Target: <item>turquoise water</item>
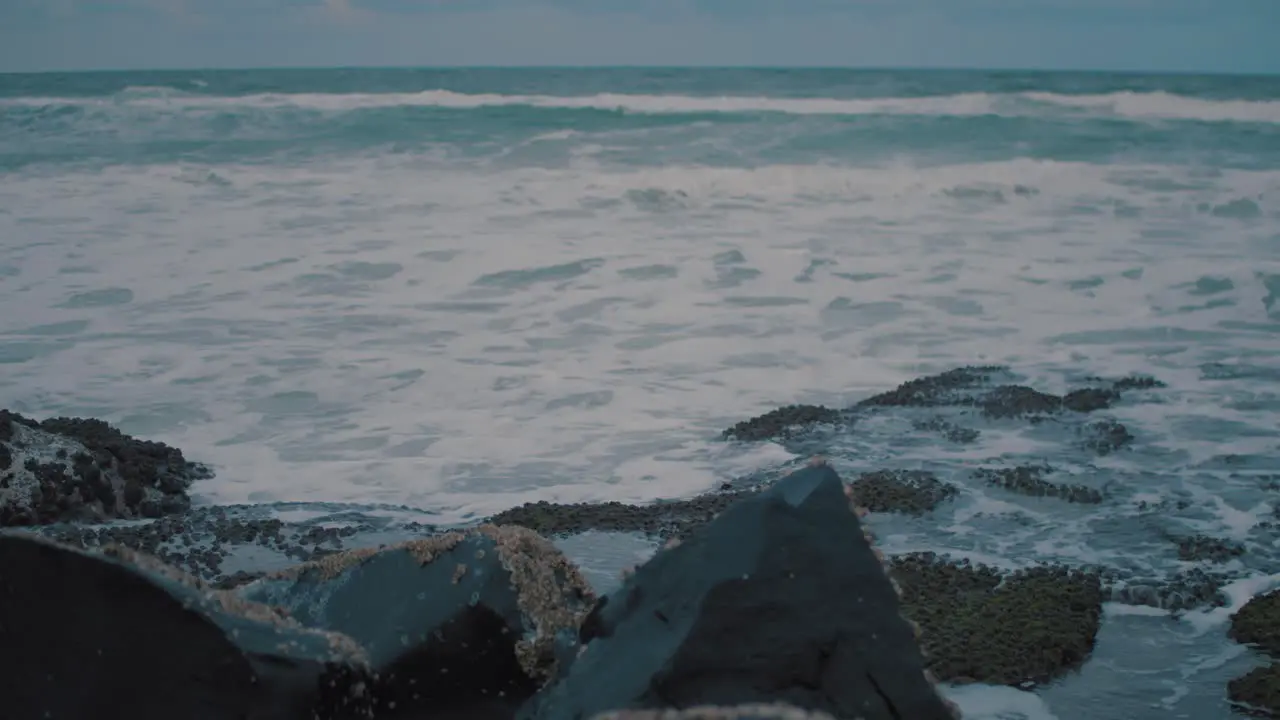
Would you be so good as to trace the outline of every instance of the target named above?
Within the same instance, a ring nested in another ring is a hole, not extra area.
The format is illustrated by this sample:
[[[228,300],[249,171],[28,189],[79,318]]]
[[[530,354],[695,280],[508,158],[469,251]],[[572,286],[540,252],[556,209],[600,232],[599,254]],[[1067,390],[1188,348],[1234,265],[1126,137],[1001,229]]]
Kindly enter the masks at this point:
[[[788,447],[720,443],[721,428],[793,401],[843,406],[917,376],[967,363],[1007,364],[1038,389],[1059,393],[1088,375],[1154,374],[1169,386],[1107,412],[1135,435],[1131,447],[1103,458],[1080,449],[1071,428],[992,423],[971,444],[953,445],[894,415],[863,424],[837,451],[841,472],[927,467],[962,486],[961,498],[927,518],[871,517],[888,552],[937,549],[1013,568],[1043,560],[1117,567],[1129,578],[1159,580],[1196,567],[1222,573],[1230,606],[1280,582],[1274,477],[1280,473],[1280,79],[1272,77],[819,70],[480,70],[161,71],[0,76],[0,361],[0,405],[33,415],[88,414],[176,445],[219,471],[194,489],[201,503],[394,503],[422,509],[435,523],[463,522],[530,500],[634,502],[693,495],[730,478],[793,460]],[[971,718],[1131,720],[1228,717],[1224,683],[1257,661],[1223,636],[1228,607],[1179,615],[1112,603],[1095,658],[1082,672],[1044,689],[956,689]],[[967,477],[973,465],[1047,461],[1079,482],[1109,489],[1108,503],[1084,507],[1007,495]],[[1200,532],[1244,543],[1247,555],[1215,568],[1180,561],[1168,537]],[[636,553],[633,540],[574,550],[600,578]]]
[[[550,143],[516,159],[508,155],[512,146],[555,131],[635,136],[611,150],[606,159],[625,166],[684,162],[736,168],[781,162],[876,162],[905,153],[927,154],[933,162],[961,159],[995,161],[1021,157],[1087,162],[1176,160],[1242,168],[1273,168],[1280,159],[1280,90],[1274,77],[1133,76],[996,72],[907,72],[828,70],[407,70],[148,72],[0,76],[3,168],[47,162],[115,162],[295,160],[331,153],[439,153],[453,157],[555,165],[569,158],[575,143]]]

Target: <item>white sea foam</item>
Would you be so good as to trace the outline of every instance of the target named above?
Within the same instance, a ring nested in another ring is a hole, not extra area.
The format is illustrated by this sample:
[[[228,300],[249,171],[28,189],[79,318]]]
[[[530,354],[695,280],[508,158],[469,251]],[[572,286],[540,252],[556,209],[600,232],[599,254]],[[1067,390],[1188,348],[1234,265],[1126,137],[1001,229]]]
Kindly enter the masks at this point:
[[[1272,335],[1222,329],[1221,322],[1270,323],[1256,272],[1280,260],[1269,226],[1211,212],[1240,197],[1259,197],[1266,214],[1280,189],[1280,173],[1228,171],[1190,185],[1190,169],[1020,161],[924,168],[903,163],[879,168],[768,166],[750,170],[688,167],[616,171],[584,159],[569,168],[498,170],[389,157],[288,166],[249,165],[113,167],[100,171],[11,175],[0,191],[0,265],[17,269],[0,284],[0,302],[23,311],[0,320],[6,358],[38,358],[6,366],[4,394],[19,409],[96,414],[172,443],[219,466],[219,478],[196,489],[208,501],[315,500],[411,503],[461,517],[534,499],[635,501],[695,493],[779,450],[720,445],[719,428],[777,405],[806,400],[841,405],[925,372],[967,362],[1008,362],[1035,375],[1058,369],[1117,373],[1149,370],[1154,354],[1185,344],[1170,372],[1231,352],[1265,352]],[[1207,274],[1232,279],[1231,303],[1163,318],[1153,309]],[[1206,385],[1164,407],[1124,411],[1205,413],[1216,390]],[[1204,444],[1203,455],[1258,451],[1275,439],[1247,436]],[[1035,451],[1025,438],[993,432],[974,454]],[[1197,452],[1194,427],[1151,439]],[[1219,407],[1216,417],[1256,424],[1259,416]],[[1245,533],[1248,519],[1223,508],[1222,519]],[[1198,343],[1152,327],[1207,334]],[[216,176],[219,182],[174,182]]]
[[[228,96],[189,93],[163,87],[131,87],[116,95],[103,98],[52,97],[20,97],[0,99],[0,108],[7,104],[37,106],[51,105],[148,107],[153,109],[246,108],[266,109],[299,108],[330,112],[396,107],[433,107],[463,109],[512,106],[560,109],[583,109],[648,114],[734,113],[776,113],[802,115],[1032,116],[1067,112],[1141,120],[1191,120],[1218,122],[1280,123],[1280,100],[1215,100],[1158,92],[1126,91],[1093,95],[1078,95],[1038,92],[1001,94],[980,92],[912,97],[858,98],[658,95],[607,93],[580,96],[465,93],[436,89],[413,92],[359,93],[275,93]]]
[[[957,704],[966,720],[1058,720],[1058,716],[1054,714],[1044,702],[1034,694],[1009,687],[973,684],[960,686],[949,686],[945,685],[940,688],[943,695]]]

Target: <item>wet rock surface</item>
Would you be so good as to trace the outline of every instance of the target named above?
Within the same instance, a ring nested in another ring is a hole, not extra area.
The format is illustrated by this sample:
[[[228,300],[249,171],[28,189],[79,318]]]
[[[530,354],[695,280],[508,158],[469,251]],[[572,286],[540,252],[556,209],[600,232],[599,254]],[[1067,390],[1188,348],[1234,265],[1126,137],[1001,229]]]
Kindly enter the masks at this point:
[[[542,501],[527,504],[499,513],[488,520],[495,525],[519,525],[549,536],[564,536],[592,530],[623,532],[635,532],[662,538],[677,536],[709,521],[732,504],[755,493],[754,489],[724,490],[687,500],[662,502],[645,505],[631,505],[615,502],[597,503],[561,504]]]
[[[312,520],[285,521],[272,515],[292,512],[289,504],[266,508],[259,506],[222,506],[193,509],[181,515],[161,518],[143,525],[85,525],[57,524],[40,528],[41,534],[72,546],[91,549],[117,543],[154,556],[201,579],[222,586],[235,586],[273,570],[335,554],[351,547],[366,547],[434,532],[436,527],[417,521],[397,522],[391,514],[403,508],[352,507],[319,503],[300,506],[318,516]],[[380,516],[368,512],[380,508],[386,515]]]
[[[983,468],[974,472],[975,477],[997,487],[1031,497],[1054,497],[1075,503],[1098,504],[1104,500],[1101,491],[1082,485],[1053,483],[1043,479],[1054,470],[1047,466],[1028,466],[1024,465],[1010,468]]]
[[[1253,715],[1265,717],[1280,717],[1280,661],[1280,611],[1280,590],[1276,590],[1254,598],[1232,616],[1229,634],[1232,639],[1251,646],[1268,656],[1268,663],[1230,682],[1228,686],[1228,696],[1238,709]]]
[[[446,708],[462,717],[482,712],[511,714],[556,672],[555,644],[560,634],[576,635],[580,619],[594,602],[594,594],[576,568],[547,540],[526,528],[485,525],[473,530],[449,532],[386,547],[343,552],[272,574],[243,587],[240,596],[282,609],[305,626],[340,632],[356,641],[364,649],[375,678],[372,693],[376,717],[428,717]]]
[[[836,720],[828,714],[818,711],[809,711],[782,704],[755,704],[734,706],[702,706],[680,710],[669,709],[657,710],[628,710],[612,711],[596,715],[592,720]]]
[[[808,429],[816,425],[840,425],[846,421],[846,414],[823,406],[803,405],[793,405],[783,407],[752,419],[741,422],[723,432],[722,437],[728,440],[755,441],[783,437],[795,432]]]
[[[1245,550],[1244,546],[1239,543],[1203,535],[1190,536],[1177,541],[1179,558],[1188,561],[1207,561],[1217,563],[1223,563],[1244,554]]]
[[[215,720],[244,717],[367,718],[367,661],[360,647],[344,636],[305,628],[275,610],[212,588],[147,556],[119,547],[89,553],[11,530],[0,534],[0,673],[5,679],[3,715],[13,720],[99,717],[107,707],[114,716],[136,720],[183,718]]]
[[[973,442],[979,438],[981,434],[979,430],[962,426],[939,417],[934,417],[922,420],[918,420],[913,423],[913,428],[919,431],[932,432],[940,434],[950,442],[958,444],[964,444]]]
[[[206,466],[186,461],[181,451],[163,444],[129,437],[99,419],[59,418],[37,421],[6,410],[0,410],[0,527],[43,524],[64,521],[94,522],[120,518],[152,518],[184,511],[191,506],[187,491],[193,481],[213,475]]]
[[[856,504],[873,512],[897,512],[915,514],[922,514],[931,510],[941,503],[955,496],[958,492],[955,487],[942,482],[933,474],[926,471],[892,471],[884,470],[862,475],[851,484],[852,498]]]
[[[952,718],[951,711],[924,674],[924,661],[914,643],[912,626],[901,616],[897,596],[851,510],[838,475],[821,464],[793,474],[762,493],[739,502],[638,569],[619,590],[602,599],[584,623],[580,636],[585,646],[559,681],[542,692],[520,715],[525,720],[569,720],[616,708],[684,708],[705,704],[731,705],[781,700],[802,709],[870,720]]]
[[[904,613],[920,626],[929,668],[943,681],[1003,684],[1023,687],[1048,681],[1082,664],[1092,651],[1101,619],[1104,594],[1099,576],[1062,567],[1045,566],[1011,573],[925,553],[897,556],[890,562],[891,573],[901,589]]]
[[[1123,470],[1133,455],[1149,451],[1110,412],[1123,413],[1130,403],[1159,402],[1161,382],[1138,376],[1116,380],[1086,378],[1067,383],[1065,394],[1055,396],[1034,388],[1004,367],[964,368],[920,379],[843,410],[795,405],[740,424],[723,433],[733,444],[772,440],[795,454],[823,453],[850,483],[853,504],[873,510],[862,526],[885,538],[891,574],[902,591],[901,612],[919,625],[926,666],[941,679],[956,683],[975,681],[1025,688],[1070,675],[1088,656],[1098,636],[1102,600],[1163,609],[1173,617],[1228,604],[1227,585],[1265,566],[1266,538],[1251,536],[1244,545],[1197,534],[1207,510],[1194,494],[1172,489],[1165,474]],[[353,550],[385,548],[446,533],[429,514],[405,508],[309,504],[197,508],[141,523],[93,525],[58,522],[30,530],[89,550],[116,543],[150,552],[214,585],[248,592],[300,563],[341,559]],[[726,480],[719,489],[696,497],[637,506],[615,503],[533,503],[509,509],[483,521],[505,529],[528,528],[555,541],[595,543],[593,532],[616,533],[687,542],[740,503],[755,503],[805,460],[799,459]],[[1113,567],[1094,566],[1094,558],[1008,570],[980,566],[961,557],[1005,559],[1053,556],[1058,522],[1135,544],[1117,555],[1103,556]],[[474,702],[478,684],[462,705],[438,709],[441,717],[508,718],[515,698],[538,689],[542,680],[524,677],[504,696],[486,703]],[[1274,481],[1274,471],[1247,458],[1223,456],[1202,464],[1259,486]],[[1270,673],[1264,667],[1221,689],[1240,704],[1249,696],[1264,707]],[[561,634],[553,649],[539,655],[560,680],[571,676],[577,646]],[[949,534],[961,522],[1004,544],[996,547],[971,544],[971,536]],[[753,700],[716,697],[703,699],[721,709]],[[600,588],[616,584],[616,570],[609,570]],[[952,557],[916,552],[945,547]],[[598,582],[603,573],[584,566],[583,573]],[[1125,563],[1126,553],[1144,558],[1142,564]],[[1146,565],[1153,555],[1167,560],[1166,565]],[[394,718],[386,700],[378,712]],[[1262,522],[1257,532],[1277,530]]]

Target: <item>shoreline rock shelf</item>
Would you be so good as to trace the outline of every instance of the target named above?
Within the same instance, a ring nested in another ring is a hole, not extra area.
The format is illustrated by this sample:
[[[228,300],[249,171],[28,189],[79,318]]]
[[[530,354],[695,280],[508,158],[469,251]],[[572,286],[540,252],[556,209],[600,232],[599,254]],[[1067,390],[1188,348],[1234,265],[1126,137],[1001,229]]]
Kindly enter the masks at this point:
[[[126,695],[128,718],[507,718],[568,720],[617,711],[746,706],[736,714],[704,717],[790,717],[770,703],[837,718],[949,720],[957,713],[938,693],[884,566],[863,532],[837,473],[819,462],[738,503],[643,564],[618,592],[596,599],[577,570],[550,542],[526,528],[485,525],[382,548],[337,554],[250,582],[236,591],[220,590],[142,553],[115,545],[89,552],[20,531],[0,531],[0,640],[8,666],[0,669],[16,688],[5,697],[6,719],[81,717]]]
[[[60,418],[36,421],[0,408],[0,527],[50,524],[61,521],[99,522],[112,519],[151,518],[182,512],[191,507],[187,491],[193,481],[213,476],[206,466],[186,461],[181,451],[161,443],[139,440],[124,434],[99,419]]]
[[[508,720],[756,718],[762,720],[949,718],[955,710],[937,694],[935,682],[979,682],[1028,688],[1079,668],[1092,652],[1105,599],[1177,610],[1223,603],[1220,589],[1245,546],[1210,537],[1169,534],[1169,554],[1193,565],[1171,578],[1137,578],[1106,569],[1039,565],[1011,573],[928,552],[882,558],[852,508],[926,522],[979,484],[1012,498],[1080,507],[1115,501],[1112,488],[1055,461],[1053,466],[992,459],[962,474],[919,468],[853,468],[844,480],[823,462],[735,479],[700,497],[642,505],[533,503],[506,510],[473,527],[451,531],[411,522],[387,531],[373,515],[345,528],[283,521],[249,507],[191,508],[186,489],[211,472],[173,448],[132,438],[99,421],[59,418],[39,422],[0,409],[0,648],[0,676],[17,683],[0,714],[7,719],[69,716],[119,695],[132,701],[129,718],[465,718]],[[982,366],[921,378],[843,410],[793,405],[738,424],[723,434],[732,442],[775,441],[798,453],[813,454],[881,417],[960,445],[978,440],[981,426],[1074,429],[1074,451],[1092,457],[1122,451],[1135,440],[1122,424],[1096,413],[1163,385],[1150,378],[1090,379],[1059,397],[1021,386],[1007,368]],[[668,543],[608,594],[597,598],[579,570],[550,541],[593,531],[632,533]],[[1280,671],[1270,664],[1232,682],[1223,692],[1248,712],[1280,714]],[[1276,653],[1268,638],[1279,629],[1273,594],[1257,598],[1233,617],[1232,637]],[[146,524],[94,525],[129,518],[153,518]]]

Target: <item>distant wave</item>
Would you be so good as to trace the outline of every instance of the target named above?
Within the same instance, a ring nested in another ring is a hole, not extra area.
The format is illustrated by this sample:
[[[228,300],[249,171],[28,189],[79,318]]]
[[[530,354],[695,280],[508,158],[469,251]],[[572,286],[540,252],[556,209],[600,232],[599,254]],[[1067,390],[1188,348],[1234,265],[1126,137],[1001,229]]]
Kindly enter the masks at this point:
[[[552,109],[594,110],[640,114],[770,113],[799,115],[1038,116],[1069,115],[1104,116],[1141,120],[1179,120],[1219,122],[1280,123],[1280,100],[1216,100],[1158,92],[1120,92],[1092,95],[1079,95],[1033,92],[1011,94],[971,93],[918,97],[861,98],[857,99],[617,94],[610,93],[580,96],[497,94],[467,94],[444,90],[429,90],[412,93],[329,94],[314,93],[219,96],[185,92],[166,87],[131,87],[113,96],[97,98],[23,97],[0,100],[0,106],[89,106],[120,105],[175,110],[207,108],[302,109],[330,112],[399,107],[430,107],[460,109],[512,106]]]

